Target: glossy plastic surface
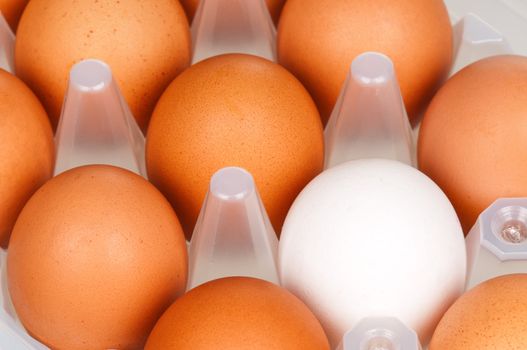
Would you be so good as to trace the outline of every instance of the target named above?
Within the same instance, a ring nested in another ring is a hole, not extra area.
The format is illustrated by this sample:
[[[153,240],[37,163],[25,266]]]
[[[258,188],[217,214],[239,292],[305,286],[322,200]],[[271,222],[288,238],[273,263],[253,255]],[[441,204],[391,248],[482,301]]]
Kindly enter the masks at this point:
[[[525,33],[527,33],[527,2],[524,0],[444,0],[454,23],[471,13],[476,15],[505,37],[510,44],[514,53],[523,55],[527,55],[527,42],[525,39]]]
[[[10,27],[4,17],[0,11],[0,68],[1,68],[11,73],[14,73],[14,56],[15,40],[15,36]]]
[[[517,273],[527,273],[527,198],[510,198],[506,199],[500,199],[495,202],[480,215],[476,223],[469,233],[466,239],[468,260],[468,278],[467,287],[470,288],[489,279],[503,275]]]
[[[410,124],[408,119],[392,61],[385,55],[373,52],[368,52],[357,57],[353,62],[348,76],[325,130],[326,149],[325,162],[326,169],[350,160],[365,158],[386,158],[400,161],[411,165],[415,165],[414,147]]]
[[[276,31],[265,0],[201,0],[195,17],[192,24],[193,57],[192,64],[213,56],[229,53],[242,53],[256,55],[276,62]]]
[[[405,325],[399,320],[395,318],[367,318],[359,322],[355,328],[354,328],[345,335],[343,341],[337,350],[420,350],[421,348],[417,334]]]
[[[503,35],[479,17],[473,14],[468,14],[454,26],[454,41],[456,56],[454,64],[451,73],[452,74],[460,70],[466,66],[478,60],[495,55],[506,54],[512,53],[512,49]]]
[[[135,120],[114,79],[108,65],[99,60],[87,59],[73,66],[70,73],[69,84],[55,138],[57,147],[57,158],[55,168],[55,175],[75,167],[90,164],[105,164],[117,166],[127,169],[144,176],[146,175],[144,151],[145,139]]]
[[[251,174],[241,168],[229,167],[220,170],[212,176],[209,190],[196,225],[190,244],[189,253],[189,290],[210,280],[230,276],[244,276],[260,278],[278,284],[278,273],[276,263],[278,244],[278,240],[262,203]]]

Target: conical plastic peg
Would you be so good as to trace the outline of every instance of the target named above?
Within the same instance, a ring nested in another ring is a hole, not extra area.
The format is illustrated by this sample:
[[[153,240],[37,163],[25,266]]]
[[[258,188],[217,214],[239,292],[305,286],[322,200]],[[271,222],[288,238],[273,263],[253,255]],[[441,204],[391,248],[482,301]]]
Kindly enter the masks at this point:
[[[201,0],[195,17],[192,24],[193,57],[192,63],[196,63],[213,56],[229,53],[242,53],[256,55],[276,62],[276,30],[265,0]]]
[[[251,174],[243,169],[234,167],[229,167],[220,170],[212,176],[208,193],[205,200],[190,243],[189,254],[190,276],[188,290],[208,281],[227,276],[243,276],[259,278],[278,284],[279,280],[276,262],[278,246],[278,240],[262,203]]]
[[[1,68],[11,73],[14,73],[14,54],[15,40],[15,36],[4,16],[0,13],[0,68]]]
[[[1,272],[0,281],[1,285],[0,292],[0,349],[19,350],[49,350],[47,347],[30,337],[19,322],[11,302],[7,286],[6,261],[6,253],[4,250],[0,250],[0,266]]]
[[[98,60],[89,59],[80,62],[73,66],[70,73],[69,84],[56,134],[57,157],[54,174],[58,174],[72,168],[89,164],[107,164],[124,168],[145,176],[145,139],[117,85],[107,64]]]
[[[477,16],[473,14],[468,14],[457,23],[454,28],[455,61],[451,73],[451,75],[472,63],[485,58],[497,55],[512,53],[512,49],[504,36],[487,23]]]
[[[326,148],[325,165],[326,169],[347,161],[362,158],[386,158],[400,161],[415,166],[415,158],[412,133],[392,61],[385,55],[373,52],[368,52],[358,56],[352,63],[348,77],[342,89],[325,130],[325,138]]]
[[[362,320],[350,331],[346,334],[338,350],[420,350],[421,346],[416,332],[409,328],[396,318],[368,318]]]
[[[518,273],[527,273],[527,198],[504,198],[496,201],[480,215],[476,223],[467,236],[468,277],[467,288],[469,289],[489,279],[502,275]]]

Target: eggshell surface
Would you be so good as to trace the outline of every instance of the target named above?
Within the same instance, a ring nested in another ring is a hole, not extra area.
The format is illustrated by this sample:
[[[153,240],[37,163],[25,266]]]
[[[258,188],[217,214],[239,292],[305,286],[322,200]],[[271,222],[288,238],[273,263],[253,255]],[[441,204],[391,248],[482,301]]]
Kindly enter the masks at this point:
[[[318,320],[304,304],[286,290],[268,282],[253,278],[234,277],[211,281],[192,290],[174,303],[159,320],[148,340],[145,350],[198,350],[219,349],[228,350],[241,349],[264,350],[329,350],[328,341]]]
[[[170,0],[131,0],[123,1],[109,0],[87,1],[34,0],[28,4],[18,28],[15,52],[15,64],[17,75],[31,87],[41,100],[49,115],[53,125],[57,125],[67,85],[69,70],[75,63],[88,58],[100,59],[108,63],[140,127],[145,131],[152,111],[158,98],[169,83],[185,68],[190,64],[190,32],[184,11],[178,1]]]
[[[36,97],[24,83],[14,76],[0,69],[0,135],[1,139],[0,160],[0,245],[5,248],[8,244],[10,234],[16,219],[22,208],[31,195],[46,181],[52,176],[55,156],[55,148],[51,126],[44,109]]]
[[[177,218],[166,199],[150,184],[140,176],[120,168],[98,165],[77,168],[65,172],[49,181],[37,191],[24,208],[16,223],[7,257],[8,287],[17,313],[23,325],[33,337],[54,349],[141,349],[150,331],[161,314],[185,290],[187,275],[187,257],[185,240]]]
[[[466,234],[471,229],[480,213],[500,197],[523,197],[527,196],[527,133],[527,125],[525,117],[527,113],[527,58],[518,56],[496,56],[475,63],[465,68],[449,80],[434,98],[424,117],[420,130],[418,149],[418,158],[419,168],[436,182],[445,192],[454,205]]]
[[[0,10],[2,14],[10,26],[14,33],[17,28],[19,20],[25,7],[30,0],[0,0]]]
[[[485,282],[477,286],[462,296],[446,313],[439,324],[430,343],[430,350],[492,350],[496,349],[505,350],[522,350],[527,348],[527,274],[516,274],[499,277]]]
[[[268,7],[270,14],[273,19],[275,23],[278,23],[280,16],[281,11],[285,3],[285,0],[265,0]],[[190,22],[191,22],[194,17],[199,5],[200,0],[180,0],[180,1],[186,12]]]
[[[162,96],[153,114],[147,136],[146,153],[148,177],[169,199],[179,216],[187,237],[190,237],[208,188],[210,178],[217,170],[229,166],[246,168],[253,176],[273,226],[278,234],[291,203],[303,187],[323,169],[323,130],[316,107],[308,93],[295,77],[278,65],[261,58],[248,55],[233,54],[214,57],[194,65],[176,78]]]
[[[281,284],[306,303],[322,323],[333,347],[337,346],[345,333],[365,317],[395,317],[417,332],[423,344],[427,343],[438,321],[447,309],[464,290],[466,271],[466,254],[462,230],[454,210],[446,197],[432,181],[415,169],[402,163],[386,160],[370,159],[349,162],[327,170],[316,178],[303,190],[295,201],[284,224],[279,249],[279,264]]]
[[[323,122],[327,122],[339,95],[352,61],[360,54],[370,51],[380,52],[389,56],[394,63],[403,96],[410,119],[415,122],[441,82],[446,76],[452,63],[453,49],[452,30],[447,10],[442,0],[404,0],[400,1],[384,0],[373,2],[369,0],[288,0],[282,12],[278,30],[278,59],[280,63],[297,76],[310,92],[318,106]]]

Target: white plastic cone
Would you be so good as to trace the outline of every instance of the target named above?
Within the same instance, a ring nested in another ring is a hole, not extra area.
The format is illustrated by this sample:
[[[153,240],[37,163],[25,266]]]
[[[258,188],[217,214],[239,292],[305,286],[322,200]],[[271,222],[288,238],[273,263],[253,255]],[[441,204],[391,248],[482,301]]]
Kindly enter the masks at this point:
[[[415,158],[411,128],[407,115],[392,61],[385,55],[373,52],[367,52],[357,57],[353,62],[348,76],[325,130],[325,165],[326,169],[350,160],[365,158],[386,158],[400,161],[415,166]]]
[[[278,274],[276,262],[278,246],[278,240],[261,201],[253,179],[250,173],[240,168],[230,167],[219,170],[211,179],[209,191],[205,200],[190,243],[189,254],[189,261],[190,269],[188,290],[208,281],[227,276],[245,276],[263,279],[278,284]]]
[[[266,4],[265,0],[201,0],[195,17],[192,24],[193,54],[193,64],[213,56],[229,53],[242,53],[256,55],[276,62],[276,30]]]
[[[480,215],[476,223],[467,236],[468,276],[467,288],[469,289],[489,279],[503,275],[527,272],[527,198],[504,198],[496,201]]]
[[[19,322],[10,298],[7,286],[6,256],[6,252],[0,249],[0,281],[1,285],[0,292],[0,349],[19,350],[49,350],[48,348],[30,337]]]
[[[394,318],[368,318],[361,321],[350,331],[345,335],[343,340],[337,350],[420,350],[421,346],[416,332],[407,327],[400,321]]]
[[[468,14],[457,23],[454,28],[455,61],[451,73],[454,74],[468,65],[481,59],[497,55],[512,53],[512,49],[504,36],[487,23],[477,16],[473,14]]]
[[[89,164],[105,164],[117,166],[127,169],[144,176],[146,175],[144,154],[145,140],[143,135],[136,122],[113,77],[109,66],[102,61],[90,59],[76,64],[71,70],[69,84],[56,134],[57,155],[55,175],[72,168]]]
[[[9,25],[0,11],[0,68],[1,68],[11,73],[14,73],[14,54],[15,40],[15,36]]]

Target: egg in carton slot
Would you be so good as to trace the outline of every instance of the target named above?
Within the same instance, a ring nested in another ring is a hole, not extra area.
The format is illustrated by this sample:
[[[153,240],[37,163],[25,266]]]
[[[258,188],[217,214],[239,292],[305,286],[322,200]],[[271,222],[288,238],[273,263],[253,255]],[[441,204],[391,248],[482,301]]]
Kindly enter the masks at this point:
[[[512,53],[527,54],[527,46],[523,40],[522,33],[527,32],[527,5],[520,0],[446,0],[454,26],[456,57],[452,73],[475,61],[492,55]],[[44,350],[48,348],[29,336],[24,330],[11,303],[7,286],[6,251],[2,250],[0,254],[0,306],[0,349],[19,350]],[[144,166],[140,161],[145,141],[138,136],[138,129],[129,122],[131,117],[127,116],[121,125],[123,132],[119,137],[127,139],[128,150],[123,151],[131,155],[132,163],[136,165],[136,172],[144,174]],[[9,72],[14,72],[13,58],[15,38],[3,16],[0,20],[0,65]],[[271,29],[266,35],[263,41],[267,46],[270,41],[274,43],[274,33]],[[124,166],[117,161],[121,156],[115,156],[115,158],[105,161],[112,164]],[[263,52],[275,54],[273,49],[266,48]],[[63,135],[55,141],[59,144],[67,135]],[[246,52],[241,47],[240,52]],[[93,158],[88,161],[93,163]]]

